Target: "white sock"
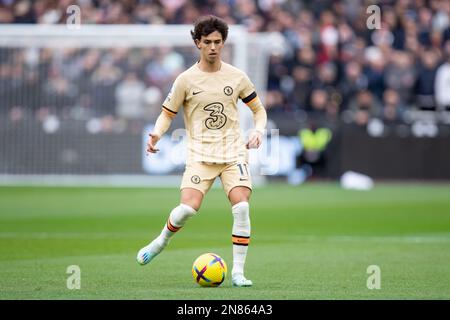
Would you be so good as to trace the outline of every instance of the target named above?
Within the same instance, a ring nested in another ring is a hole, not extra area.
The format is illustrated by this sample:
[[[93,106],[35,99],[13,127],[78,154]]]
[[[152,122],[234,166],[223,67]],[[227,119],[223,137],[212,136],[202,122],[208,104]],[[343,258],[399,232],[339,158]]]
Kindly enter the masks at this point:
[[[249,243],[250,239],[250,231],[249,206],[248,202],[239,202],[232,207],[232,211],[234,219],[232,232],[233,250],[233,263],[232,274],[244,274],[244,267]]]
[[[170,240],[178,230],[180,230],[184,225],[188,219],[197,213],[197,211],[191,207],[182,203],[173,209],[170,214],[167,222],[164,227],[159,236],[150,243],[150,251],[159,253],[161,251],[166,247]]]

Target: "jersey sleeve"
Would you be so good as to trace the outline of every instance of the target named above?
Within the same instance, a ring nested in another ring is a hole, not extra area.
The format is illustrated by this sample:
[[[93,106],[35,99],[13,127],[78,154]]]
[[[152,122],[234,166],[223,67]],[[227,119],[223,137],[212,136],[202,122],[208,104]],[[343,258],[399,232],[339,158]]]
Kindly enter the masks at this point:
[[[240,92],[240,97],[243,102],[250,108],[253,113],[253,116],[255,125],[255,129],[264,135],[264,130],[266,125],[267,119],[267,115],[264,107],[261,101],[257,95],[255,87],[246,74],[243,79],[241,84],[242,88]]]
[[[175,116],[179,110],[181,106],[184,103],[187,90],[186,85],[184,78],[180,75],[178,76],[173,84],[171,89],[163,103],[163,111],[165,111],[173,116]]]
[[[256,90],[254,85],[246,74],[244,74],[241,83],[240,87],[239,98],[245,103],[246,103],[255,97],[256,97]]]

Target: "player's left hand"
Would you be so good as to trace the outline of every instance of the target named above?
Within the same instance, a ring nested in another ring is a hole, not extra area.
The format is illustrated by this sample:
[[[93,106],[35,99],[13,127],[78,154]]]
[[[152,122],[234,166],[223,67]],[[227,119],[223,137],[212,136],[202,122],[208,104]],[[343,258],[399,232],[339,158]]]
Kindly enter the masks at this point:
[[[249,135],[249,139],[247,144],[246,145],[247,149],[259,148],[262,142],[262,133],[258,131],[254,130]]]

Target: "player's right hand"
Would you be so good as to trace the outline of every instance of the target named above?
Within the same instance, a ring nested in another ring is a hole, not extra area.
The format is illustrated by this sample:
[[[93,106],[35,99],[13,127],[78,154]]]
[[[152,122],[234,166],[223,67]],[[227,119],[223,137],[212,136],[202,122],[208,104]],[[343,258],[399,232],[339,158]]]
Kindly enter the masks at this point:
[[[155,147],[157,142],[158,142],[159,138],[157,135],[150,133],[149,136],[147,143],[147,152],[152,153],[156,153],[160,150]]]

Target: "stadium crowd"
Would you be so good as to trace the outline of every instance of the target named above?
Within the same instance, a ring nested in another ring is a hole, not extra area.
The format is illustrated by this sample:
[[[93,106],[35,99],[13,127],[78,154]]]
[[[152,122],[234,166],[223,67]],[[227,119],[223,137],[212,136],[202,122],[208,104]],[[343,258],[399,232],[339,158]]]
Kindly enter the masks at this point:
[[[404,111],[412,109],[433,110],[450,110],[450,0],[389,0],[375,1],[353,0],[166,0],[35,0],[0,0],[0,23],[58,24],[67,21],[66,8],[74,3],[81,7],[81,24],[191,24],[202,14],[214,14],[223,18],[230,24],[244,24],[250,32],[280,32],[286,41],[285,49],[271,53],[265,103],[269,117],[302,112],[312,117],[332,122],[344,121],[365,126],[372,117],[393,123],[404,122]],[[57,108],[72,116],[115,116],[134,119],[151,118],[157,114],[170,84],[178,73],[195,61],[195,50],[183,52],[167,48],[97,50],[99,49],[76,49],[60,52],[44,49],[38,51],[1,48],[0,53],[0,98],[3,111],[7,111],[13,119],[20,117],[23,108],[33,109],[39,117]],[[367,23],[372,13],[365,10],[372,4],[377,4],[381,10],[380,28],[370,29]],[[13,92],[28,92],[21,95]]]

